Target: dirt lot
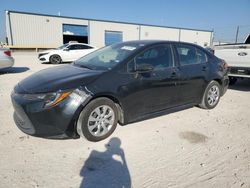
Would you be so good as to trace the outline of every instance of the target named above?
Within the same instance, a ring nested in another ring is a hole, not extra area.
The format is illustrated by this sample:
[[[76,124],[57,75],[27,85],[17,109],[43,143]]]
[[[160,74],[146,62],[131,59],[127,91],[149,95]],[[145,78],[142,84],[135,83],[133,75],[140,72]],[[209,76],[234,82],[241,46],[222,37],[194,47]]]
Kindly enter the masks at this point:
[[[54,66],[39,64],[34,53],[14,53],[15,61],[15,67],[6,72],[0,71],[0,183],[0,187],[23,187],[27,188],[32,187],[103,187],[133,187],[138,188],[145,187],[154,187],[158,188],[165,187],[250,187],[250,80],[241,81],[229,90],[214,110],[203,110],[196,107],[175,113],[125,126],[119,126],[111,137],[98,143],[92,143],[83,139],[71,140],[50,140],[32,137],[24,134],[16,127],[12,118],[13,110],[10,99],[11,90],[20,80],[41,69]]]

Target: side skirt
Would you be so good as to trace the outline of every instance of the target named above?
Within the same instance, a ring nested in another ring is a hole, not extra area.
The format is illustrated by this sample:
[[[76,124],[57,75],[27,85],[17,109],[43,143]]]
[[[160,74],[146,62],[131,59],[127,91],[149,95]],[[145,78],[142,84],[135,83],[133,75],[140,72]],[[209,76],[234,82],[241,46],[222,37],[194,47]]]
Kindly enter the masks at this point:
[[[183,110],[193,107],[197,105],[196,103],[191,103],[183,105],[170,108],[166,109],[156,112],[146,114],[136,118],[136,119],[129,120],[125,120],[125,121],[122,125],[121,123],[122,127],[124,125],[130,124],[128,123],[133,123],[145,120],[154,118],[158,117],[172,113]]]

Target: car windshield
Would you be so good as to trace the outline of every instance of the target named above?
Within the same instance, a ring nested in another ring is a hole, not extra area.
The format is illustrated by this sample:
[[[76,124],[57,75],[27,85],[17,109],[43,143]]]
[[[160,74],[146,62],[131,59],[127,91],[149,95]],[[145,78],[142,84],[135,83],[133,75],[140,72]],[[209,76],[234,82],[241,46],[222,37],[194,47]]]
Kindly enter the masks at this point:
[[[110,70],[128,57],[137,50],[142,45],[138,44],[130,44],[118,43],[120,44],[116,44],[109,46],[103,48],[87,55],[79,59],[74,62],[74,65],[83,67],[95,70]]]
[[[68,43],[64,44],[61,46],[56,49],[63,49],[68,46]]]

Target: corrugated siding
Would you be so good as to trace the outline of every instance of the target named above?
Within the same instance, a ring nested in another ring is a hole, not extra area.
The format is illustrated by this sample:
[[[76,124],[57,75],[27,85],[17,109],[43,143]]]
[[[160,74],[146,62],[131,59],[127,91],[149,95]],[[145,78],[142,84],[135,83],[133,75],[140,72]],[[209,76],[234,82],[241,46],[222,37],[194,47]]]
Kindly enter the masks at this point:
[[[51,17],[24,14],[14,13],[10,13],[10,18],[12,29],[13,41],[13,45],[36,46],[58,46],[62,44],[63,42],[63,37],[62,24],[88,25],[88,21],[86,20],[79,20],[63,18]]]
[[[119,31],[123,33],[123,41],[145,39],[157,39],[178,41],[182,41],[186,42],[195,43],[199,45],[204,46],[205,44],[210,45],[212,37],[212,33],[208,31],[200,31],[184,29],[162,27],[141,25],[125,23],[115,23],[106,21],[90,20],[69,18],[59,17],[54,17],[42,15],[36,15],[21,13],[13,12],[9,12],[11,24],[13,40],[13,45],[28,46],[48,46],[54,47],[59,46],[63,44],[63,37],[62,24],[69,24],[82,25],[89,26],[89,43],[95,46],[100,47],[105,46],[105,30],[112,31]],[[8,23],[8,17],[6,14],[6,21],[7,35],[10,43],[11,38]]]

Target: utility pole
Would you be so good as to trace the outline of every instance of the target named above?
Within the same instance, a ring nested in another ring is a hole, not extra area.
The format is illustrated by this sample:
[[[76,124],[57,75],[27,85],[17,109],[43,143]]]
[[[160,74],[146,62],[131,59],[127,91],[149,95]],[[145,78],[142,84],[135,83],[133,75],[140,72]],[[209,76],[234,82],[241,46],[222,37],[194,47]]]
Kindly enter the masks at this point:
[[[239,26],[237,26],[236,36],[235,43],[239,42],[238,41],[239,28]]]

